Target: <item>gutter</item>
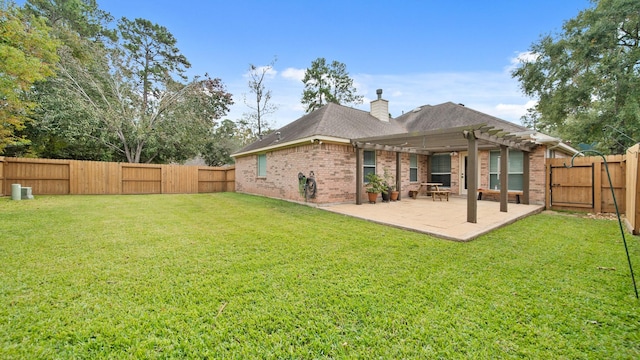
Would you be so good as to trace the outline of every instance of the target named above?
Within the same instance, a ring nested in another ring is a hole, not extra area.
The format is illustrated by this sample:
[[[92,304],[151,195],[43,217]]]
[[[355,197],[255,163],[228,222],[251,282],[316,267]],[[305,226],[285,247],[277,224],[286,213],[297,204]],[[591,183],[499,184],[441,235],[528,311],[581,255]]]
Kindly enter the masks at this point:
[[[535,141],[536,144],[551,146],[547,148],[547,151],[553,149],[558,148],[562,151],[568,154],[573,155],[577,154],[579,151],[568,145],[562,142],[562,140],[554,137],[549,136],[545,134],[539,133],[531,134],[531,136]]]
[[[298,139],[291,141],[281,143],[277,143],[257,149],[231,154],[231,157],[235,158],[254,154],[258,154],[285,148],[291,147],[308,143],[314,144],[331,143],[345,144],[350,145],[352,140],[342,138],[326,136],[310,136],[304,138]]]

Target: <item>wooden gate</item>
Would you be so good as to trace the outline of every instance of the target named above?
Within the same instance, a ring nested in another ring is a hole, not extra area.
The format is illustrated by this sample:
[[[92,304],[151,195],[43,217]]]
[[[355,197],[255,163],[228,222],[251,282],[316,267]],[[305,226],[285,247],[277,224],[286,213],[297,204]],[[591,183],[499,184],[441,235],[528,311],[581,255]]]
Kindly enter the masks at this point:
[[[623,213],[625,208],[626,186],[626,163],[624,155],[607,155],[606,160],[608,166],[605,165],[603,158],[599,156],[591,157],[578,157],[574,159],[574,166],[570,168],[564,166],[572,161],[567,158],[561,158],[547,159],[547,187],[545,204],[548,209],[593,212],[597,213],[604,212],[615,213],[615,208],[609,180],[610,175],[619,210]]]
[[[594,208],[594,170],[593,163],[589,165],[582,165],[569,168],[562,166],[551,166],[550,171],[550,193],[551,207],[556,209],[564,207],[579,208]]]

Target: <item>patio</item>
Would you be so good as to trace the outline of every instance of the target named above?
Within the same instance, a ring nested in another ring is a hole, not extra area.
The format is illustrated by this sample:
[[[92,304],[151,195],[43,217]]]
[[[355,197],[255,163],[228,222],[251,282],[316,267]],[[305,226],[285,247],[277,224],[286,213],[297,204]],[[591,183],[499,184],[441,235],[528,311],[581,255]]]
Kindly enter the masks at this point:
[[[533,214],[539,213],[544,209],[544,205],[531,205],[508,203],[508,212],[500,212],[500,202],[492,201],[477,201],[477,223],[471,223],[467,221],[467,198],[463,196],[450,196],[449,201],[432,201],[431,197],[423,197],[416,199],[406,198],[400,201],[385,203],[379,202],[375,204],[340,204],[322,207],[322,209],[379,223],[431,235],[441,238],[458,241],[470,241],[479,236]]]

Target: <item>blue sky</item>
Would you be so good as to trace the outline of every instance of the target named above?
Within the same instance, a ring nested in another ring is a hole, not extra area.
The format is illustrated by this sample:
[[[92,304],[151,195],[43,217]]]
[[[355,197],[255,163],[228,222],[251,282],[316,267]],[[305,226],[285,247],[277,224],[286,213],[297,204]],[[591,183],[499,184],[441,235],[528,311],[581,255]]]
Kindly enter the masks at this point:
[[[179,48],[192,64],[189,75],[208,73],[222,80],[234,97],[235,104],[226,118],[236,121],[249,110],[243,102],[243,94],[248,94],[246,73],[250,63],[259,66],[268,64],[277,56],[274,71],[265,83],[279,109],[267,119],[276,129],[304,115],[300,100],[303,89],[302,76],[313,60],[320,57],[345,63],[360,95],[365,96],[365,102],[354,107],[368,111],[370,101],[376,98],[376,88],[383,88],[392,116],[398,116],[419,106],[450,101],[517,123],[533,102],[521,94],[517,83],[509,74],[516,57],[525,52],[543,34],[559,32],[563,23],[591,5],[588,0],[494,0],[476,1],[434,0],[412,1],[308,1],[304,0],[280,1],[232,0],[219,1],[112,0],[98,0],[101,8],[110,12],[116,19],[141,17],[164,26],[177,38]]]

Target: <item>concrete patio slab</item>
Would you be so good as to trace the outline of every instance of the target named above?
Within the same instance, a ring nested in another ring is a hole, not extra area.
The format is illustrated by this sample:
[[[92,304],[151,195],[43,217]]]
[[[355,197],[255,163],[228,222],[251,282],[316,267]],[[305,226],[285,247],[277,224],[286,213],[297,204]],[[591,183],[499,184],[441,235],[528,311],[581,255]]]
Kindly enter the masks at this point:
[[[458,241],[469,241],[493,230],[514,222],[524,217],[538,213],[544,209],[544,205],[529,205],[508,203],[508,212],[500,212],[500,203],[493,201],[478,201],[477,212],[477,223],[467,223],[467,197],[451,196],[448,201],[434,201],[429,197],[420,197],[416,199],[406,198],[401,201],[371,204],[365,203],[361,205],[351,204],[343,204],[333,205],[320,208],[333,212],[355,217],[374,222],[423,233],[446,239]]]

